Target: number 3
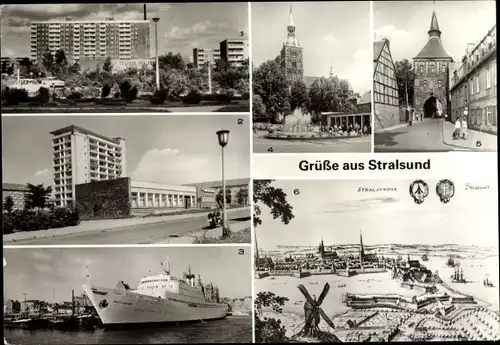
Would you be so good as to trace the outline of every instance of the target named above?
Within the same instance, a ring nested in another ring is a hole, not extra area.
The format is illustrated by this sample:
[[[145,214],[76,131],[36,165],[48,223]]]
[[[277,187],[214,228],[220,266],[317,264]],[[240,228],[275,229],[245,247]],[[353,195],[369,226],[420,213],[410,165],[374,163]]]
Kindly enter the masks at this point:
[[[244,249],[239,249],[238,252],[239,255],[243,255],[244,253]]]

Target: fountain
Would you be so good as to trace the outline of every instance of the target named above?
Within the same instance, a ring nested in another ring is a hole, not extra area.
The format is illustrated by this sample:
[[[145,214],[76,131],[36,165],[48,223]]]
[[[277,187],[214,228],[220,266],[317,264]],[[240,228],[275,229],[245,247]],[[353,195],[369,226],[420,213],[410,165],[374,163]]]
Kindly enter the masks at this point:
[[[303,133],[310,132],[309,130],[311,122],[311,118],[310,114],[304,114],[300,108],[296,108],[291,115],[286,116],[284,119],[284,127],[283,132],[287,134],[294,133]]]

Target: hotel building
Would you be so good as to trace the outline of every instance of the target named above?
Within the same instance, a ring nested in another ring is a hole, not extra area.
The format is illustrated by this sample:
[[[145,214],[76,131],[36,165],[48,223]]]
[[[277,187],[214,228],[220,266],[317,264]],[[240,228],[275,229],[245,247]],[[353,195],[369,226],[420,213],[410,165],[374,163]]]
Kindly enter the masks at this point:
[[[122,138],[110,138],[93,132],[77,126],[72,125],[50,132],[55,137],[52,139],[53,155],[54,189],[55,205],[62,207],[69,207],[74,204],[75,188],[76,184],[88,183],[98,181],[114,179],[125,176],[126,168],[126,141]]]
[[[88,21],[76,21],[68,18],[64,21],[37,21],[31,22],[31,58],[37,61],[41,61],[48,50],[54,55],[59,50],[63,50],[68,61],[72,63],[84,60],[103,60],[108,57],[117,60],[150,59],[150,22],[146,20],[114,20],[114,18],[108,18],[104,20]]]
[[[194,48],[193,51],[193,64],[195,68],[202,68],[205,64],[206,62],[210,62],[214,63],[217,60],[221,59],[220,49],[212,49],[198,48]]]
[[[373,43],[373,57],[374,69],[373,80],[374,102],[375,118],[374,125],[376,131],[402,123],[405,123],[406,119],[400,115],[399,106],[399,99],[398,86],[396,78],[395,67],[390,50],[390,42],[387,38]]]
[[[467,117],[468,127],[477,130],[497,134],[497,77],[496,73],[497,69],[496,61],[496,24],[481,40],[478,45],[472,44],[468,45],[465,56],[463,57],[461,66],[452,72],[450,80],[451,108],[451,121],[455,121],[458,118],[464,116],[467,107]]]

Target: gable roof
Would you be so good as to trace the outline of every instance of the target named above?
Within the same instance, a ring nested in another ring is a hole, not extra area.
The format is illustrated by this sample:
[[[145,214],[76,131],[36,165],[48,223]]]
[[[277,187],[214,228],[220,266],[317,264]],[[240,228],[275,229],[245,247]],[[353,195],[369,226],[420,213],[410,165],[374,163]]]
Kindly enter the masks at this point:
[[[373,62],[378,61],[380,55],[382,51],[385,44],[386,40],[381,40],[383,41],[375,41],[373,45]]]

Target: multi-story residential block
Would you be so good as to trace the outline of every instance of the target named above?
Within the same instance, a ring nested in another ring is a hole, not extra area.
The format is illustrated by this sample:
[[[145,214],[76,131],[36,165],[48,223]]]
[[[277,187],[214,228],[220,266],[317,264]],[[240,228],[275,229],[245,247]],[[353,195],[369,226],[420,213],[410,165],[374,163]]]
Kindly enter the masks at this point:
[[[78,62],[84,60],[97,60],[109,57],[116,60],[149,59],[150,51],[150,22],[146,20],[115,20],[109,17],[105,20],[87,21],[76,21],[68,18],[64,21],[37,21],[31,22],[31,58],[41,61],[48,50],[54,55],[59,50],[63,50],[68,62]]]
[[[395,65],[393,61],[390,49],[390,42],[386,37],[380,41],[374,42],[373,49],[373,61],[374,65],[373,80],[374,103],[375,117],[374,121],[375,131],[378,131],[405,122],[405,118],[400,116],[399,105],[399,98],[398,85],[395,70]]]
[[[430,28],[428,32],[429,37],[428,41],[416,57],[413,58],[413,68],[415,73],[413,105],[424,117],[434,118],[435,117],[443,117],[449,113],[448,105],[449,101],[449,97],[448,93],[449,87],[448,83],[449,79],[449,66],[453,61],[452,57],[445,51],[441,38],[441,32],[438,23],[435,11],[433,11]]]
[[[66,207],[74,205],[75,197],[75,186],[79,184],[105,180],[110,180],[125,176],[126,172],[126,141],[122,138],[109,138],[77,126],[73,125],[50,132],[54,137],[52,140],[53,156],[54,190],[55,206]]]
[[[481,40],[478,45],[472,44],[468,45],[460,67],[453,71],[450,81],[451,107],[451,120],[454,121],[458,118],[467,114],[468,127],[474,129],[497,134],[497,96],[496,33],[496,24]]]
[[[4,204],[8,197],[11,197],[14,203],[13,210],[23,210],[25,203],[25,196],[28,191],[27,185],[20,184],[6,183],[2,183],[3,191],[2,196]]]
[[[244,38],[242,33],[242,38],[235,38],[231,39],[229,38],[225,40],[220,42],[220,58],[228,63],[233,66],[238,67],[243,66],[243,61],[248,58],[248,39]]]
[[[204,67],[205,63],[210,62],[214,63],[217,60],[221,59],[220,49],[198,48],[194,48],[193,51],[193,64],[195,68],[199,68]]]

